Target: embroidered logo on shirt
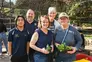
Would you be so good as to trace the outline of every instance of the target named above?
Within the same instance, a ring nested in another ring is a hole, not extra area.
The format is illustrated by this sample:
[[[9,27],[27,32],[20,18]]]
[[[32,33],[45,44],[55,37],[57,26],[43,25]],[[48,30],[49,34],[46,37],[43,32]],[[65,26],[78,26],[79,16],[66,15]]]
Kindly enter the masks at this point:
[[[35,26],[38,24],[34,23]]]
[[[26,37],[28,35],[25,34],[24,36]]]
[[[74,32],[70,30],[69,29],[69,33],[75,34],[74,33]]]
[[[15,34],[15,37],[19,37],[19,35],[17,34]]]

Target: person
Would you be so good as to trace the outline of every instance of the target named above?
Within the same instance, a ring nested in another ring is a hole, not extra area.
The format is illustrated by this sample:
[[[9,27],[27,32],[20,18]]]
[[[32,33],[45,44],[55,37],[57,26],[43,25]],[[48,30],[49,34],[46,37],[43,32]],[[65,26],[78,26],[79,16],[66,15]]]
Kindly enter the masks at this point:
[[[56,7],[50,7],[48,8],[48,16],[50,21],[50,25],[48,29],[51,30],[53,34],[55,33],[55,29],[58,25],[61,25],[58,23],[58,21],[55,20],[56,14],[57,14]],[[53,62],[54,61],[53,58],[55,58],[56,55],[56,48],[54,44],[54,52],[50,53],[51,56],[49,56],[49,60],[50,60],[50,62],[52,61]],[[53,36],[53,40],[54,40],[54,36]],[[52,60],[53,60],[53,61]]]
[[[34,57],[34,62],[46,62],[50,61],[48,60],[50,52],[50,51],[47,50],[46,47],[48,44],[51,48],[51,52],[53,52],[53,47],[54,49],[53,44],[53,33],[49,30],[48,29],[50,23],[48,17],[46,15],[42,15],[44,16],[41,16],[38,24],[39,28],[35,30],[35,31],[31,39],[30,43],[30,47],[34,49],[35,50]]]
[[[56,59],[55,57],[56,62],[73,62],[76,58],[76,54],[77,50],[81,47],[82,41],[81,35],[80,34],[74,27],[69,24],[70,20],[69,21],[69,16],[64,12],[62,12],[59,14],[58,21],[60,23],[60,27],[59,25],[55,30],[55,44],[57,48],[59,46],[57,45],[64,44],[65,46],[69,46],[73,49],[65,52],[60,52],[58,49],[57,51],[58,53]]]
[[[77,29],[79,32],[81,36],[82,40],[81,48],[80,49],[82,48],[83,50],[85,47],[85,38],[83,32],[82,34],[82,29]]]
[[[48,10],[48,16],[50,21],[50,25],[49,30],[51,30],[54,34],[55,29],[59,24],[55,19],[57,12],[55,7],[49,7]]]
[[[83,32],[82,34],[82,29],[76,29],[78,30],[80,34],[82,39],[82,43],[80,48],[79,49],[77,53],[82,53],[90,55],[90,51],[86,50],[85,47],[85,38]]]
[[[26,22],[25,27],[29,32],[30,37],[29,35],[30,38],[30,40],[34,32],[37,27],[37,22],[38,21],[34,20],[35,14],[33,10],[31,9],[29,9],[26,14]],[[34,50],[30,48],[29,49],[29,58],[30,62],[34,62],[33,58]]]
[[[8,52],[8,48],[7,44],[8,42],[6,33],[7,31],[6,26],[4,24],[2,18],[0,21],[0,57],[2,57],[2,41],[4,43],[6,50],[6,52]]]
[[[9,54],[11,57],[11,62],[27,62],[28,60],[28,56],[27,56],[29,49],[28,51],[29,47],[29,43],[30,39],[29,38],[29,34],[28,30],[25,29],[25,18],[23,16],[19,15],[18,17],[17,15],[16,22],[16,27],[12,29],[9,31],[8,42],[8,48]]]

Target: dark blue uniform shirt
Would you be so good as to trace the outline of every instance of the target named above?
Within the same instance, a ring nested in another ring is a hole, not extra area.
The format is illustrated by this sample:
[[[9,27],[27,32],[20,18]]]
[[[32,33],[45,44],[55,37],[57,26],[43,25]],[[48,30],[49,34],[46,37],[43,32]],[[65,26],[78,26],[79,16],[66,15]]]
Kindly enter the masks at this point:
[[[28,31],[24,29],[23,31],[18,30],[17,28],[12,28],[14,29],[10,30],[8,38],[9,43],[10,42],[12,42],[12,55],[15,56],[22,56],[27,54],[27,42],[30,41],[29,36],[29,32]]]
[[[25,27],[29,32],[30,36],[30,40],[32,36],[35,31],[35,30],[37,27],[37,22],[34,20],[31,24],[26,21]]]
[[[45,34],[42,30],[38,29],[36,31],[38,34],[38,40],[36,44],[37,47],[42,48],[44,48],[48,45],[46,44],[50,45],[51,45],[51,44],[53,40],[53,33],[49,30],[48,29],[48,34]]]

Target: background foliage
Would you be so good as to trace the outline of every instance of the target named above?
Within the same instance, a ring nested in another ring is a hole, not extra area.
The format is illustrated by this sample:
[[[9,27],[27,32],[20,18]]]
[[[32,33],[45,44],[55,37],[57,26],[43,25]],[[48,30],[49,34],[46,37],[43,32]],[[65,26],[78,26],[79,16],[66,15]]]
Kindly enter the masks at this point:
[[[39,15],[43,14],[47,14],[48,9],[51,5],[52,6],[56,7],[58,13],[63,12],[64,12],[68,13],[72,21],[70,22],[73,23],[74,23],[81,26],[92,26],[92,23],[89,22],[92,22],[92,0],[16,0],[16,3],[14,4],[11,2],[7,2],[4,0],[0,0],[1,1],[3,1],[3,6],[2,8],[2,3],[0,3],[1,7],[0,6],[1,10],[1,13],[7,16],[14,16],[14,17],[20,14],[24,15],[25,16],[27,10],[30,8],[34,10],[36,14],[36,19],[37,19]]]

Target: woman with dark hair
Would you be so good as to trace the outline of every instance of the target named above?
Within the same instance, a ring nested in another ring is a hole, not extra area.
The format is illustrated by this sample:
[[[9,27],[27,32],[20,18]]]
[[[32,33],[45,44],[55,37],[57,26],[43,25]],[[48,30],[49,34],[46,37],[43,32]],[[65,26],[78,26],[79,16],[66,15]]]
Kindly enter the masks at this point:
[[[11,57],[11,62],[27,62],[28,61],[28,57],[27,56],[29,44],[28,44],[30,39],[29,38],[29,32],[24,28],[25,26],[25,18],[22,16],[17,16],[16,21],[16,27],[10,30],[8,38],[8,47],[9,55],[13,55]]]
[[[39,29],[36,30],[33,35],[30,42],[30,47],[35,50],[34,57],[34,62],[49,62],[48,58],[49,58],[50,51],[52,52],[53,52],[53,33],[49,30],[48,29],[48,28],[50,24],[48,17],[44,15],[45,16],[41,16],[38,24]],[[49,50],[45,47],[47,47],[48,44],[50,48],[50,50],[49,52]]]

